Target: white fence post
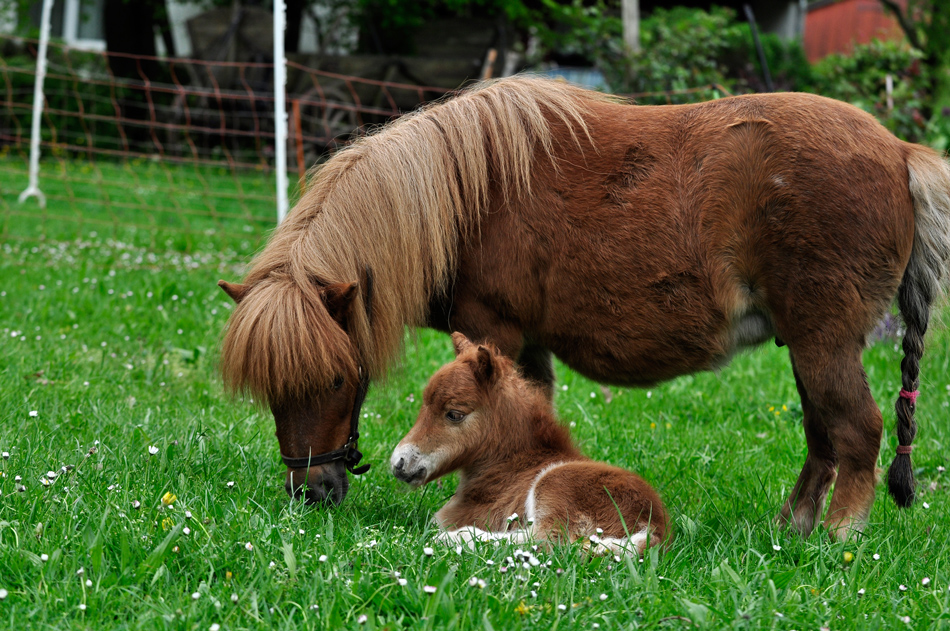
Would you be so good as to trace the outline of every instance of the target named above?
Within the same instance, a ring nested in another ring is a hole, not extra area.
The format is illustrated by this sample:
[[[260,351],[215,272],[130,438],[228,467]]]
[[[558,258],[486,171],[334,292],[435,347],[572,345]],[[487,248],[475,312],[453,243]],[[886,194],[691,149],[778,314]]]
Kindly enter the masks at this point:
[[[44,0],[42,10],[40,40],[34,89],[34,98],[32,116],[29,175],[28,187],[20,195],[18,199],[20,204],[30,197],[36,197],[41,208],[46,208],[46,198],[39,188],[38,180],[39,174],[40,142],[40,127],[44,101],[44,91],[43,86],[47,69],[47,51],[50,32],[51,14],[54,0]]]
[[[274,0],[273,34],[274,46],[274,87],[275,109],[275,150],[277,190],[277,215],[278,223],[282,222],[287,213],[288,207],[287,150],[288,126],[288,118],[286,110],[286,58],[284,40],[286,16],[285,0]]]

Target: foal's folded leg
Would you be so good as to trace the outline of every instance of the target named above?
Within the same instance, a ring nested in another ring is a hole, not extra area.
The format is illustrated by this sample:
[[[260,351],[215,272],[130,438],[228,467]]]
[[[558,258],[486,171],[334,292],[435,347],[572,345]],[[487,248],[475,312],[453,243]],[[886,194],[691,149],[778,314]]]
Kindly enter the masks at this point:
[[[473,526],[468,526],[453,530],[443,531],[436,536],[435,541],[440,544],[452,546],[462,544],[468,546],[470,550],[475,550],[475,542],[503,542],[513,544],[522,544],[532,540],[532,533],[526,530],[516,530],[504,532],[496,532],[486,531]]]

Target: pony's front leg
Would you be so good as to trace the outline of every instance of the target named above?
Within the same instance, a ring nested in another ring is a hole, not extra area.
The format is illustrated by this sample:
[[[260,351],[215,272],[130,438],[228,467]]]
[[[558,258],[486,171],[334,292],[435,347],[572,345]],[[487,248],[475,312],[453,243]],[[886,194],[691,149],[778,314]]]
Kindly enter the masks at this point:
[[[522,348],[517,360],[523,376],[541,386],[547,396],[548,400],[553,400],[555,376],[551,351],[545,347],[527,341]]]

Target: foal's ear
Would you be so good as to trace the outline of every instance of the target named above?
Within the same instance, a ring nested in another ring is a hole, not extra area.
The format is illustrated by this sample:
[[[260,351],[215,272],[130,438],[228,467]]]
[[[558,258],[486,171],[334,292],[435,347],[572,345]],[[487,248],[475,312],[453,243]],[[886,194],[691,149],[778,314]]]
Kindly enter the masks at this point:
[[[460,332],[455,332],[451,334],[456,355],[457,356],[467,349],[471,347],[472,343],[465,335]]]
[[[354,281],[350,283],[336,283],[325,286],[321,290],[321,296],[330,315],[341,324],[345,322],[356,295],[358,283]]]
[[[474,375],[477,382],[486,386],[492,386],[497,378],[498,372],[497,359],[493,353],[489,348],[479,345],[477,351],[476,361],[474,365]]]
[[[235,303],[239,304],[244,298],[249,290],[249,286],[244,284],[230,283],[224,280],[219,280],[218,285]]]

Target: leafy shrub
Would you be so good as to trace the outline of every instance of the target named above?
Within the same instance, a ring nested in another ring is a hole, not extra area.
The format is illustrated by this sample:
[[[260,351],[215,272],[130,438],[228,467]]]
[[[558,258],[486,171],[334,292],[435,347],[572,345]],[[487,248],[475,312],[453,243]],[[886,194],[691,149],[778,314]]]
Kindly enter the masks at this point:
[[[801,89],[851,103],[876,116],[888,129],[905,140],[920,141],[924,139],[927,131],[927,122],[920,113],[923,100],[931,97],[924,90],[923,74],[927,68],[920,63],[921,53],[898,42],[883,42],[875,40],[868,44],[856,46],[850,55],[835,54],[822,59],[813,66],[811,81]],[[892,98],[893,108],[888,107],[886,88],[886,75],[891,75],[893,82]]]

